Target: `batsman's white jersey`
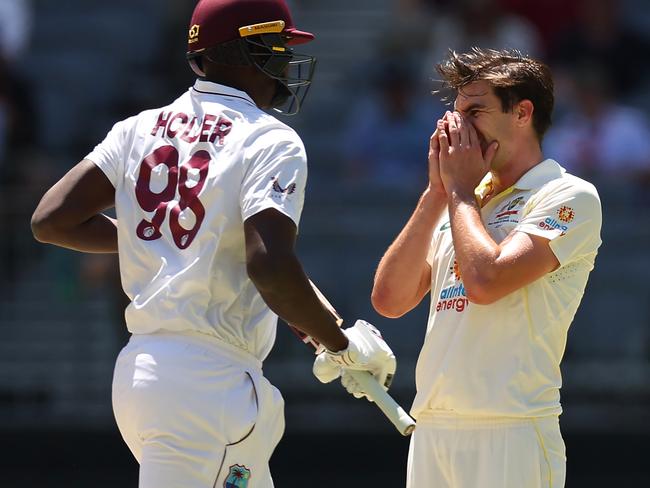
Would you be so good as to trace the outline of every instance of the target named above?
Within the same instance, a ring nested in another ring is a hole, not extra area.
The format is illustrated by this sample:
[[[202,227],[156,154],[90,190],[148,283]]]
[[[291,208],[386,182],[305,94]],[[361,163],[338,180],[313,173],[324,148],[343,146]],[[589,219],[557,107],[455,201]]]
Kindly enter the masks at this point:
[[[274,342],[277,317],[266,305],[246,274],[243,220],[265,209],[273,208],[290,217],[297,225],[302,210],[307,172],[305,149],[299,137],[292,129],[260,110],[245,92],[199,79],[190,90],[168,106],[144,112],[116,124],[105,139],[86,157],[97,165],[114,185],[122,284],[131,302],[126,311],[126,321],[131,334],[145,334],[156,332],[197,332],[214,336],[262,360],[266,357]]]
[[[561,410],[559,389],[561,385],[560,363],[565,347],[568,329],[580,302],[600,244],[601,208],[598,194],[592,185],[567,173],[554,160],[545,160],[530,170],[512,187],[496,196],[481,209],[482,219],[490,236],[498,243],[515,230],[547,238],[561,266],[557,270],[489,305],[472,304],[467,298],[455,257],[448,215],[443,215],[434,232],[428,260],[432,267],[431,307],[425,341],[419,357],[416,372],[417,393],[412,409],[413,417],[433,414],[481,417],[539,417],[559,414]],[[489,175],[478,192],[484,191],[489,185]]]

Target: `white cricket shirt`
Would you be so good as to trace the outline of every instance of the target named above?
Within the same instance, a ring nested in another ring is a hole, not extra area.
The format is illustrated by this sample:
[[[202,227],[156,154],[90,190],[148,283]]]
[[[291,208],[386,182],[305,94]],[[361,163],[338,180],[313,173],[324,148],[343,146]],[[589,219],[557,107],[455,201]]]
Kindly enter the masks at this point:
[[[432,268],[431,304],[427,331],[416,369],[417,392],[412,409],[415,418],[424,411],[442,414],[477,416],[543,416],[561,413],[559,390],[561,386],[560,362],[565,348],[568,329],[580,302],[600,244],[601,210],[599,197],[593,185],[567,173],[557,162],[547,159],[531,169],[514,185],[493,198],[480,211],[489,235],[498,243],[514,230],[547,238],[561,266],[557,270],[489,305],[477,305],[468,301],[456,261],[448,215],[444,214],[435,229],[428,258]],[[489,175],[479,189],[489,186]]]
[[[244,220],[260,211],[271,208],[278,210],[298,224],[303,205],[307,171],[305,148],[295,131],[258,108],[246,93],[232,88],[198,79],[192,88],[168,106],[144,112],[116,124],[104,140],[87,157],[103,171],[115,188],[119,254],[122,284],[131,302],[125,312],[128,330],[135,335],[160,331],[192,331],[213,335],[250,353],[262,361],[267,356],[275,339],[277,317],[265,304],[246,272]]]

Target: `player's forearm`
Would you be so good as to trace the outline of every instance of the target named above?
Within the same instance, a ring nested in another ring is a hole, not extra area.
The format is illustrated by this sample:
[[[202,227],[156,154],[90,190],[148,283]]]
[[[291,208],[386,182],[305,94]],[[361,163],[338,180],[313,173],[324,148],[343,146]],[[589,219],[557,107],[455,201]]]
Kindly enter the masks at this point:
[[[447,202],[443,193],[426,190],[420,199],[415,210],[407,223],[380,261],[375,277],[372,295],[372,303],[376,310],[383,315],[391,317],[398,317],[409,311],[419,303],[430,287],[430,269],[426,261],[435,224],[438,222]]]
[[[35,238],[40,242],[47,243],[73,250],[90,253],[114,253],[118,252],[117,227],[117,220],[101,214],[92,217],[86,221],[75,225],[65,225],[51,221],[46,218],[39,218],[36,213],[32,220],[32,230]]]
[[[481,219],[480,208],[473,193],[463,193],[451,191],[448,200],[450,220],[454,249],[465,289],[469,299],[476,303],[482,303],[485,292],[496,279],[497,269],[497,262],[500,250],[498,246],[488,233]]]
[[[334,317],[324,307],[315,294],[297,258],[293,255],[276,256],[266,255],[252,260],[248,265],[248,274],[266,303],[280,318],[296,327],[308,335],[313,337],[331,351],[343,350],[347,347],[347,339],[338,326]]]

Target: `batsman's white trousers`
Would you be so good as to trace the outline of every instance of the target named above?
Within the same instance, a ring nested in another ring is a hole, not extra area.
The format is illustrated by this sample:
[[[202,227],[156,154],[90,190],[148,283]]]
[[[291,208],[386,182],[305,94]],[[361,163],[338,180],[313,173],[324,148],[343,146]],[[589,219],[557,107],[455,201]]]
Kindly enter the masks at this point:
[[[273,488],[273,483],[267,462],[284,431],[283,400],[278,390],[263,377],[260,361],[233,346],[206,335],[194,333],[157,333],[144,335],[134,335],[118,356],[113,381],[113,408],[118,426],[125,441],[140,465],[139,488]]]
[[[416,428],[410,442],[406,488],[564,488],[566,459],[564,443],[560,433],[558,417],[526,418],[470,418],[455,416],[441,416],[427,412],[418,416]]]

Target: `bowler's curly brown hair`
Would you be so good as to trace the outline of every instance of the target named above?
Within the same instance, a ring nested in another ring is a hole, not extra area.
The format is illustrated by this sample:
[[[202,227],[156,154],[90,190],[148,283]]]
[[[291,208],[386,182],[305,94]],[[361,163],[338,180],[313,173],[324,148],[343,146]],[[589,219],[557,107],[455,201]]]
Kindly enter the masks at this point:
[[[554,105],[553,82],[551,72],[548,66],[541,62],[525,56],[517,50],[496,50],[474,47],[468,52],[459,54],[450,49],[447,59],[437,65],[437,70],[442,77],[443,88],[448,88],[456,91],[475,81],[487,81],[492,87],[496,96],[500,99],[503,112],[510,112],[515,104],[523,100],[530,100],[534,106],[533,117],[534,128],[540,142],[551,124],[551,117]]]

